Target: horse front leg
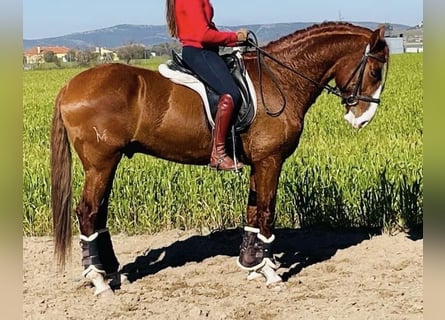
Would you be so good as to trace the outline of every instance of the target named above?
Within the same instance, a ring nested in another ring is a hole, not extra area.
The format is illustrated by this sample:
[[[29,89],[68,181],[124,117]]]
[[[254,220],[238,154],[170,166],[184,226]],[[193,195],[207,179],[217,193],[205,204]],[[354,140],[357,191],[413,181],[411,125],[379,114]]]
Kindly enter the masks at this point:
[[[112,293],[111,287],[106,280],[111,278],[117,288],[120,283],[120,279],[117,279],[119,263],[114,252],[109,231],[106,227],[109,197],[117,163],[113,166],[108,166],[99,170],[95,168],[89,168],[85,173],[85,182],[82,197],[76,209],[79,222],[80,232],[80,243],[82,250],[82,264],[84,268],[82,275],[91,281],[95,288],[94,294],[97,295],[108,293]]]
[[[275,219],[275,215],[276,195],[279,175],[282,167],[282,162],[274,158],[270,158],[258,163],[252,165],[250,180],[250,187],[247,211],[247,225],[244,229],[243,239],[238,260],[238,265],[243,269],[249,271],[248,279],[252,279],[262,275],[266,278],[266,284],[281,282],[281,278],[274,271],[279,268],[273,257],[272,246],[275,237],[272,233]]]

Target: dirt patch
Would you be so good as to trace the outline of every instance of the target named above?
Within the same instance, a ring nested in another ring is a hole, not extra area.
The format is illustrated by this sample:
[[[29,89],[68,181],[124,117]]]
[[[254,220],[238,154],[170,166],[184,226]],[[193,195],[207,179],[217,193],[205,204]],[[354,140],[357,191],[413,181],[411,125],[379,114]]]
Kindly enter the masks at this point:
[[[342,232],[291,230],[277,230],[274,250],[282,267],[277,272],[285,279],[282,287],[271,289],[266,287],[263,279],[246,280],[247,273],[238,268],[236,263],[241,237],[241,230],[228,230],[202,235],[195,231],[185,231],[175,230],[147,236],[113,235],[113,243],[123,271],[127,272],[130,283],[124,284],[112,297],[100,298],[93,296],[93,290],[81,275],[80,252],[77,238],[73,242],[72,260],[63,274],[57,274],[53,256],[52,238],[28,237],[23,239],[23,319],[256,319],[423,319],[423,238],[400,233],[394,236],[370,234],[362,231]]]

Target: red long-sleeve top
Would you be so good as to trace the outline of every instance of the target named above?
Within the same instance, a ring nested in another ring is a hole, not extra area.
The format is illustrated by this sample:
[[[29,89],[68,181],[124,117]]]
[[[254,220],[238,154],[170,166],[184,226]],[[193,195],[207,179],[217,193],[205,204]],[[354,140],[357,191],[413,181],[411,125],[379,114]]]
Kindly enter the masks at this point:
[[[175,16],[179,41],[184,46],[190,46],[200,48],[213,48],[216,46],[227,46],[232,47],[237,45],[237,36],[235,32],[222,32],[218,30],[213,22],[213,8],[209,0],[175,0]]]

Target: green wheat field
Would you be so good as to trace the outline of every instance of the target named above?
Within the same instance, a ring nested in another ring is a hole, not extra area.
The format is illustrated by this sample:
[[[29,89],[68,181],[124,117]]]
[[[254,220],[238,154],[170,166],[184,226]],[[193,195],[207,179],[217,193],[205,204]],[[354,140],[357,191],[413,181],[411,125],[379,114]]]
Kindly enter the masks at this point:
[[[337,97],[323,93],[309,111],[305,120],[305,128],[298,149],[286,162],[281,173],[276,210],[276,227],[307,227],[318,226],[338,228],[361,227],[381,228],[386,231],[407,230],[423,223],[423,54],[401,54],[391,56],[388,79],[376,117],[367,127],[358,131],[350,127],[343,118],[344,108]],[[110,202],[108,225],[111,232],[131,234],[152,233],[174,228],[210,230],[239,227],[244,224],[248,190],[248,168],[240,175],[210,171],[207,167],[181,165],[139,154],[130,159],[123,158],[117,170]],[[23,132],[23,235],[28,236],[52,235],[52,222],[50,204],[50,128],[55,97],[59,89],[72,77],[83,70],[78,68],[27,71],[23,72],[23,105],[24,111]],[[79,200],[83,179],[82,169],[75,153],[73,153],[73,205]],[[154,68],[159,61],[155,60],[143,67]]]

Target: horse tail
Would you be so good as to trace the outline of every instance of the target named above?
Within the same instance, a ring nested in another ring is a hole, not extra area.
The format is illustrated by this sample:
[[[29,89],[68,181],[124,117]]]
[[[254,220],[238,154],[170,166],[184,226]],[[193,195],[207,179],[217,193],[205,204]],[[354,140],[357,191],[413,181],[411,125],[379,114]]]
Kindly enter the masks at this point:
[[[72,164],[72,159],[68,135],[62,119],[60,106],[62,97],[65,90],[65,86],[59,93],[55,101],[52,123],[50,148],[51,152],[50,164],[51,170],[51,201],[53,221],[53,231],[56,260],[60,270],[64,269],[68,256],[71,251],[72,227],[71,228],[72,176],[71,170]]]

